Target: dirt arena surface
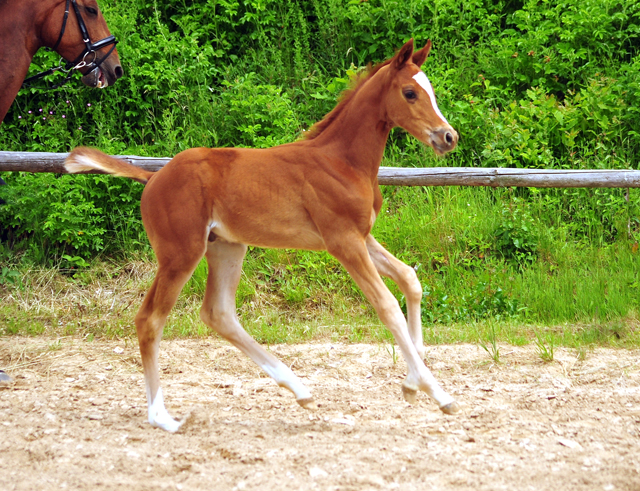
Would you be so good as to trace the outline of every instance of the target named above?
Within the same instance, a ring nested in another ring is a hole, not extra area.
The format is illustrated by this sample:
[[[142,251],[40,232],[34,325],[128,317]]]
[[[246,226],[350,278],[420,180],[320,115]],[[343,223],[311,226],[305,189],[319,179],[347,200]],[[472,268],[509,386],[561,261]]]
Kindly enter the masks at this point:
[[[428,362],[435,375],[463,406],[463,413],[454,417],[443,415],[423,393],[414,407],[402,400],[400,386],[406,368],[400,359],[396,364],[390,346],[333,344],[279,345],[270,348],[279,358],[289,364],[314,393],[320,409],[310,412],[299,407],[289,392],[278,387],[238,351],[218,339],[162,341],[161,367],[167,407],[174,417],[191,416],[181,433],[172,435],[147,425],[143,380],[136,342],[85,342],[76,338],[57,339],[0,337],[0,366],[14,374],[15,383],[0,390],[0,490],[114,490],[390,490],[640,490],[640,351],[594,349],[580,362],[573,350],[557,349],[554,363],[543,363],[533,347],[501,346],[501,364],[493,364],[482,349],[472,345],[428,347]]]

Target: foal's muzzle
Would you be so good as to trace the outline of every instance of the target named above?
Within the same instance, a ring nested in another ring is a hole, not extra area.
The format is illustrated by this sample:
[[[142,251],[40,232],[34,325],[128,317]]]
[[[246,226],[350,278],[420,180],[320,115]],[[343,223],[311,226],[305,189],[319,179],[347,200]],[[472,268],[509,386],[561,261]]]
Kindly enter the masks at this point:
[[[430,142],[436,152],[441,155],[453,150],[456,146],[458,141],[458,134],[452,127],[443,127],[445,128],[440,128],[431,132],[430,137]]]

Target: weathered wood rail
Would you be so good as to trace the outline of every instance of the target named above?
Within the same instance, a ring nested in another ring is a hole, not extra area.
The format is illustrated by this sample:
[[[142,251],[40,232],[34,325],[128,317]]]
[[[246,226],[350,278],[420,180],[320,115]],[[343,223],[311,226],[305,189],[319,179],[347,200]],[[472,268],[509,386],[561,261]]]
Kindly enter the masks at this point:
[[[640,188],[640,170],[599,170],[595,169],[575,170],[558,170],[499,168],[440,167],[432,168],[407,168],[381,167],[378,176],[379,183],[383,185],[404,186],[470,186],[515,187],[564,188],[576,187],[597,188]],[[65,173],[63,163],[68,154],[64,153],[27,152],[10,152],[0,151],[0,171],[16,171]],[[131,156],[117,156],[120,158],[142,168],[152,171],[157,171],[169,162],[170,158],[162,158]]]

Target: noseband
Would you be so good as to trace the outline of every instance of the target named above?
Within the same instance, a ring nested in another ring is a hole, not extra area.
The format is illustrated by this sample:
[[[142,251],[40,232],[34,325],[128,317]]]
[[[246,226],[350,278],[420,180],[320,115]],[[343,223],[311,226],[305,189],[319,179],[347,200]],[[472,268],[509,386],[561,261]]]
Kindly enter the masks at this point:
[[[50,87],[50,89],[57,88],[67,83],[71,77],[73,70],[77,70],[81,68],[90,67],[90,72],[100,67],[103,62],[108,58],[115,49],[117,41],[114,35],[111,35],[94,43],[91,40],[85,23],[82,17],[76,0],[66,0],[66,4],[61,31],[57,40],[51,50],[55,51],[58,47],[64,35],[70,10],[71,3],[75,12],[79,27],[85,47],[83,52],[73,61],[68,61],[63,58],[60,61],[60,65],[43,72],[37,74],[24,80],[23,87],[28,86],[30,82],[44,77],[59,70],[67,73],[67,76],[62,83]],[[98,59],[97,51],[112,44],[111,48],[103,58]],[[66,62],[63,66],[62,61]]]

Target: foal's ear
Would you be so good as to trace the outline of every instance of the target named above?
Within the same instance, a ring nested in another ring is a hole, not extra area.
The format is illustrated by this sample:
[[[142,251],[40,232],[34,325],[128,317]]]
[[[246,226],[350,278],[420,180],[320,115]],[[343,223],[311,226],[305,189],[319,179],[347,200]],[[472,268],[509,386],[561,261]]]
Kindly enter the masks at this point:
[[[394,58],[392,62],[392,67],[398,70],[404,66],[406,62],[410,59],[413,52],[414,46],[413,38],[411,38],[399,51]]]
[[[432,45],[431,40],[428,40],[426,45],[420,50],[414,53],[412,59],[413,63],[420,67],[424,63],[428,56]]]

